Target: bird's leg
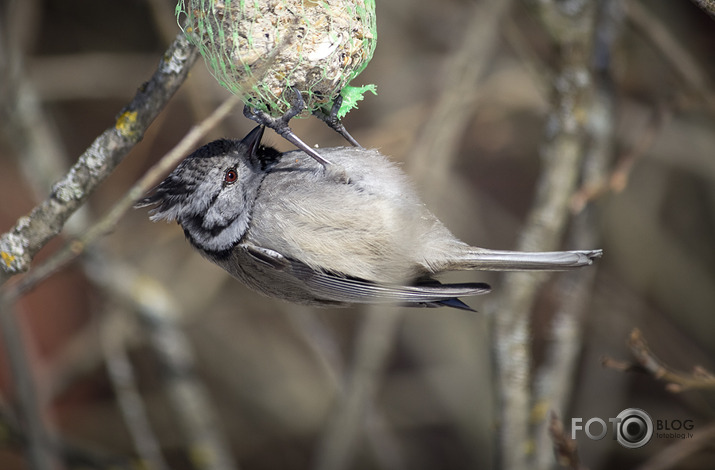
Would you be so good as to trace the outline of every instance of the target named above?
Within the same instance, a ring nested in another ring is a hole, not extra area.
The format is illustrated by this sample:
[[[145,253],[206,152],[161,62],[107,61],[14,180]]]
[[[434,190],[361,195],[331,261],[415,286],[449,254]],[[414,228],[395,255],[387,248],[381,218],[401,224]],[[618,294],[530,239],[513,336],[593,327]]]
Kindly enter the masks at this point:
[[[363,148],[348,132],[337,116],[339,110],[342,104],[343,99],[342,95],[338,94],[333,103],[330,113],[326,114],[322,109],[316,109],[313,113],[314,115],[323,121],[330,127],[337,132],[353,146],[359,148]]]
[[[275,118],[263,111],[246,105],[243,110],[244,116],[260,124],[270,128],[321,164],[325,169],[333,163],[322,157],[319,153],[309,146],[293,133],[288,124],[290,120],[302,111],[305,106],[303,99],[299,90],[295,87],[290,87],[295,93],[295,97],[291,104],[291,108],[281,117]]]

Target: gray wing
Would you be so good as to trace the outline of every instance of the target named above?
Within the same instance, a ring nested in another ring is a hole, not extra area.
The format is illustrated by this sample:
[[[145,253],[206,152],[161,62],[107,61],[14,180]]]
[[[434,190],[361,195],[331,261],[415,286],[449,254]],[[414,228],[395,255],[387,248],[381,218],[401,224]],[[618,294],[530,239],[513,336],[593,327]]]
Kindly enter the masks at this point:
[[[468,306],[460,301],[457,297],[484,294],[491,290],[490,286],[484,283],[442,284],[432,279],[418,280],[414,285],[382,284],[332,273],[315,270],[301,262],[287,258],[272,250],[249,245],[245,247],[250,255],[270,269],[275,270],[277,283],[282,283],[291,292],[303,291],[303,301],[309,296],[318,303],[379,303],[426,307],[448,306],[456,308],[471,310]]]

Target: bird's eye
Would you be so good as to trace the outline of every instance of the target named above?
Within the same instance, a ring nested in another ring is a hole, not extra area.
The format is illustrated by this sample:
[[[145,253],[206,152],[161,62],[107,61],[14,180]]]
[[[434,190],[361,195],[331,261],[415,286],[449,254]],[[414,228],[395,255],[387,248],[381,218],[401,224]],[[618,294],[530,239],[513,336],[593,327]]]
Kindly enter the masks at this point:
[[[231,168],[227,170],[226,170],[224,178],[224,183],[229,184],[235,183],[236,182],[238,178],[238,174],[236,170],[237,169]]]

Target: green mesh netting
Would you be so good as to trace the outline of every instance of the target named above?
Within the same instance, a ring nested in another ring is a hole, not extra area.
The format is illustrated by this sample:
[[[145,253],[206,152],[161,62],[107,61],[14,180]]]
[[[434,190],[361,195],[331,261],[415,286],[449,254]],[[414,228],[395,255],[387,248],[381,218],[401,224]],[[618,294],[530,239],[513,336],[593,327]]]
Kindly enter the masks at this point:
[[[295,93],[288,87],[297,87],[306,102],[306,115],[319,108],[329,109],[334,98],[341,92],[344,99],[338,117],[344,116],[367,91],[375,92],[372,85],[357,88],[347,87],[348,83],[366,67],[375,50],[376,34],[375,0],[179,0],[175,11],[180,25],[191,42],[198,47],[210,70],[220,84],[252,106],[264,110],[276,117],[285,114]]]

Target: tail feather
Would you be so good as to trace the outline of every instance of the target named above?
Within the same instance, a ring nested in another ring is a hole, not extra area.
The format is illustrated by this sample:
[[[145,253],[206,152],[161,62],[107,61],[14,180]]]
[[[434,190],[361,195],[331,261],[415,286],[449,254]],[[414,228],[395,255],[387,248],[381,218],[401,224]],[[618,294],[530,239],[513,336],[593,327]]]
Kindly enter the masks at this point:
[[[566,270],[591,265],[594,259],[602,257],[602,250],[561,251],[547,252],[527,252],[492,250],[473,248],[453,264],[449,269],[460,270],[514,271],[529,270],[538,270],[555,271]]]

